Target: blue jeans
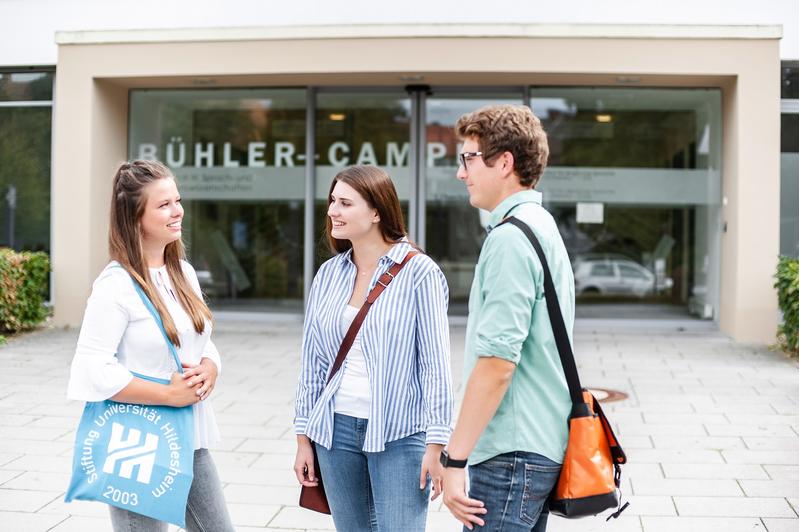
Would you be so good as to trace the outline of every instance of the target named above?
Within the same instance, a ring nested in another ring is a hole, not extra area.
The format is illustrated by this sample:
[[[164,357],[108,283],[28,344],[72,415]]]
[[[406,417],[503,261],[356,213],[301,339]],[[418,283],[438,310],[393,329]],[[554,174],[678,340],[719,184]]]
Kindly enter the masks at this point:
[[[425,434],[421,432],[386,444],[383,452],[363,452],[363,447],[368,420],[335,413],[332,448],[328,450],[320,445],[315,445],[327,497],[336,529],[341,531],[400,532],[424,531],[425,527],[430,485],[429,479],[423,491],[418,488],[422,459],[425,452]]]
[[[557,482],[562,465],[535,453],[517,451],[500,455],[478,464],[469,467],[470,488],[469,497],[484,502],[487,513],[481,516],[485,522],[484,528],[476,526],[474,530],[484,530],[494,532],[545,532],[548,516],[547,499]]]
[[[222,490],[222,485],[211,455],[207,449],[198,449],[194,451],[193,479],[189,493],[186,510],[186,531],[191,532],[234,532],[234,528],[229,514]],[[113,532],[167,532],[169,524],[126,510],[109,505]]]

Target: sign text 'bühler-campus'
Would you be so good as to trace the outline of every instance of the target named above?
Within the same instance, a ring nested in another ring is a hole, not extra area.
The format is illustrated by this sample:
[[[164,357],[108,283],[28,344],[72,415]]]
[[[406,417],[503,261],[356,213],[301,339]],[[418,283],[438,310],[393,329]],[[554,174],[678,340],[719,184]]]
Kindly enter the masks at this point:
[[[162,147],[154,143],[140,143],[136,151],[138,159],[161,160],[171,168],[192,167],[217,167],[236,168],[240,167],[261,168],[268,166],[281,167],[293,167],[297,164],[303,164],[307,155],[297,152],[297,148],[293,142],[281,141],[274,142],[271,146],[267,142],[253,141],[247,143],[245,152],[243,145],[226,142],[221,144],[212,142],[184,142],[182,138],[176,137]],[[410,142],[386,142],[382,150],[378,150],[372,142],[367,141],[360,144],[356,150],[343,140],[332,143],[324,152],[329,165],[343,167],[351,164],[366,165],[383,165],[391,167],[405,166],[409,164]],[[447,146],[440,142],[428,142],[426,148],[428,166],[433,166],[436,161],[447,156]],[[319,160],[321,155],[317,153],[314,159]]]

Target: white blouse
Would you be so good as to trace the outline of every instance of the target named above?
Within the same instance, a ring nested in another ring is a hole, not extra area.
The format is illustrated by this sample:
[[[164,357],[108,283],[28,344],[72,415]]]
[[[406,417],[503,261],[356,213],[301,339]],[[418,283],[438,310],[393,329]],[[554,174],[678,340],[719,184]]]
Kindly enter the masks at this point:
[[[98,401],[109,399],[127,386],[133,377],[132,372],[168,380],[177,369],[164,337],[156,322],[141,300],[128,273],[113,260],[95,280],[87,305],[71,370],[67,393],[69,399],[85,401]],[[203,334],[196,333],[190,318],[175,297],[165,266],[158,268],[150,268],[150,274],[177,328],[181,345],[177,350],[180,361],[197,365],[204,356],[213,361],[221,374],[221,361],[218,351],[210,338],[211,324],[207,323]],[[219,441],[219,432],[209,398],[193,405],[195,429],[195,448],[210,448]],[[182,261],[184,275],[197,294],[201,293],[196,273],[188,262]]]
[[[371,403],[371,394],[369,377],[365,357],[361,346],[362,332],[359,330],[349,352],[346,357],[342,369],[343,374],[340,386],[334,395],[334,412],[358,418],[368,419]],[[341,323],[342,337],[346,335],[348,330],[361,308],[347,305],[342,315]]]

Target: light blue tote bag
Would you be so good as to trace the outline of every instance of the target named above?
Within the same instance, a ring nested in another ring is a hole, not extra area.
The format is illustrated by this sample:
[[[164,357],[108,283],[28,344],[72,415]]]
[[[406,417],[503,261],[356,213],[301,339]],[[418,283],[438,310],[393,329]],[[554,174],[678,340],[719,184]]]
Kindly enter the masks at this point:
[[[185,528],[186,504],[193,477],[194,437],[193,411],[191,405],[181,408],[123,403],[107,400],[98,402],[87,402],[77,432],[71,481],[65,497],[66,503],[74,499],[99,501],[162,521],[172,523]],[[138,283],[132,281],[139,295],[159,326],[179,371],[183,372],[175,347],[166,334],[160,316]],[[167,380],[154,378],[133,373],[138,377],[163,384],[170,384]]]

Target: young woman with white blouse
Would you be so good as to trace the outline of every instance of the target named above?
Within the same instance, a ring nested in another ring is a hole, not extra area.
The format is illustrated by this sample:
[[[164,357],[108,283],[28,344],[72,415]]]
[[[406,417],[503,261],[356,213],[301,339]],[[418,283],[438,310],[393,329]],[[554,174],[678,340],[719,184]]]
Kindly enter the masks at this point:
[[[184,258],[181,228],[183,209],[174,177],[164,165],[153,161],[133,161],[119,166],[113,181],[109,236],[110,262],[95,281],[87,305],[71,370],[68,392],[69,399],[88,401],[111,400],[145,405],[194,406],[194,474],[186,509],[186,524],[188,532],[203,531],[227,532],[234,530],[225,502],[220,481],[208,449],[220,439],[209,397],[213,391],[221,365],[219,353],[211,340],[212,316],[202,297],[196,272]],[[114,531],[166,532],[167,523],[109,505]],[[158,326],[133,287],[134,279],[142,288],[161,317],[166,333],[176,347],[185,372],[179,373]],[[168,386],[134,376],[133,372],[171,381]]]
[[[375,530],[408,532],[424,530],[431,483],[435,499],[441,492],[440,451],[449,439],[452,410],[449,334],[447,316],[448,288],[443,273],[433,260],[421,252],[411,258],[372,305],[340,371],[325,385],[343,338],[367,296],[383,273],[402,261],[415,247],[407,238],[400,205],[393,182],[385,172],[374,166],[353,166],[337,174],[330,188],[326,225],[327,240],[335,256],[323,264],[313,280],[306,312],[300,375],[296,398],[295,430],[298,445],[294,469],[299,483],[310,488],[317,485],[312,446],[315,442],[325,491],[337,530],[351,532]]]

